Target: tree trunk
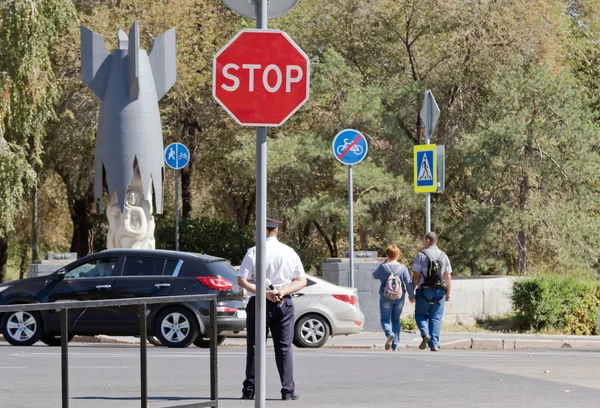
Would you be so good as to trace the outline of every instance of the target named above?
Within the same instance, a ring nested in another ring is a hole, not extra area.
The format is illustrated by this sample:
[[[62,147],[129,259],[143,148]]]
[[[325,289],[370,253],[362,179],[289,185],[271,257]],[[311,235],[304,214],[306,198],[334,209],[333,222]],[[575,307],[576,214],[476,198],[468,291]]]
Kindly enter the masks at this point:
[[[69,197],[70,209],[70,213],[73,225],[73,232],[70,250],[72,252],[76,252],[79,258],[90,253],[90,233],[92,228],[92,224],[89,216],[94,205],[93,192],[89,192],[85,196],[79,197],[71,197],[74,195],[68,193]]]
[[[321,226],[315,221],[313,221],[314,224],[318,231],[321,235],[325,242],[332,258],[337,257],[337,249],[334,245],[334,244],[329,238],[327,234]]]
[[[27,264],[28,253],[27,248],[22,248],[20,252],[21,252],[19,258],[20,256],[19,276],[19,279],[24,279],[26,274],[28,270],[28,262]]]
[[[526,272],[527,250],[527,236],[524,224],[518,234],[518,270],[521,275],[525,275],[527,271]],[[519,198],[519,208],[522,214],[525,212],[527,208],[528,195],[529,187],[528,176],[529,175],[525,174],[521,182]]]
[[[361,226],[359,229],[360,251],[368,251],[368,246],[369,248],[368,241],[368,233],[365,227]]]
[[[8,239],[5,237],[0,237],[0,284],[6,281],[7,270],[8,254]]]

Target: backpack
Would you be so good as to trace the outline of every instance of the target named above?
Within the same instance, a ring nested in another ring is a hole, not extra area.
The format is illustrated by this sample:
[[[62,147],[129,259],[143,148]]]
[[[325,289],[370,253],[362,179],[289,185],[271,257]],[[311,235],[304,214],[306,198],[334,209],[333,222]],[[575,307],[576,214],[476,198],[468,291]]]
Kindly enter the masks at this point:
[[[442,251],[439,256],[435,258],[426,250],[420,251],[427,256],[428,260],[428,264],[427,275],[425,278],[423,285],[430,288],[440,289],[441,288],[446,290],[446,286],[444,278],[445,268],[445,264],[440,259],[444,253]]]
[[[389,300],[396,300],[401,298],[402,294],[402,283],[400,279],[391,269],[387,264],[383,264],[389,273],[389,275],[386,281],[383,292],[385,298]]]

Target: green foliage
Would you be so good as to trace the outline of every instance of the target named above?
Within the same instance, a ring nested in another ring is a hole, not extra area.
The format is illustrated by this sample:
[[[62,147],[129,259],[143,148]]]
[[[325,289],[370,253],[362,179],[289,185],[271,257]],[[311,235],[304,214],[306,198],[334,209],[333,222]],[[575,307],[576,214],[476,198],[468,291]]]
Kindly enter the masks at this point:
[[[569,334],[586,335],[594,335],[599,333],[597,318],[598,309],[600,305],[600,283],[568,277],[539,276],[534,278],[515,281],[511,298],[516,315],[516,320],[522,328],[534,330],[556,329]]]
[[[405,316],[401,316],[400,321],[402,330],[414,330],[417,328],[415,319],[414,315],[403,315]]]
[[[339,256],[348,249],[347,168],[334,160],[330,142],[339,129],[357,128],[369,139],[369,157],[354,168],[355,249],[380,250],[395,242],[409,260],[417,252],[424,226],[424,196],[412,191],[412,148],[424,139],[419,116],[424,89],[432,89],[442,112],[431,142],[446,145],[446,192],[432,196],[432,228],[437,231],[457,274],[503,274],[568,270],[576,263],[580,275],[590,276],[600,270],[600,230],[596,227],[600,213],[599,146],[600,91],[597,82],[600,54],[598,50],[600,1],[531,0],[526,2],[504,1],[384,0],[302,0],[289,14],[269,21],[269,27],[283,29],[306,51],[311,61],[311,99],[282,127],[268,129],[268,214],[285,221],[281,239],[296,249],[308,270],[318,271],[324,258]],[[245,231],[253,223],[255,211],[255,131],[238,126],[212,98],[212,57],[240,29],[254,24],[230,11],[220,0],[110,0],[33,0],[10,2],[0,13],[0,132],[10,144],[12,155],[25,156],[25,161],[4,160],[14,166],[0,175],[0,223],[20,218],[20,234],[10,235],[11,247],[20,252],[29,243],[26,208],[19,208],[29,184],[16,176],[29,173],[26,166],[43,164],[40,180],[59,174],[65,197],[40,207],[40,222],[55,226],[52,235],[72,235],[71,219],[89,229],[90,251],[104,247],[105,216],[93,214],[93,157],[98,101],[79,79],[79,23],[104,36],[108,50],[116,48],[117,31],[139,20],[141,46],[149,51],[152,38],[172,27],[177,27],[177,82],[160,103],[165,145],[175,140],[188,144],[193,160],[183,173],[185,193],[194,200],[191,215],[230,225],[219,234],[241,248],[215,251],[242,253],[254,243],[239,242],[235,230]],[[173,222],[158,218],[157,243],[173,247]],[[214,251],[196,236],[184,236],[182,220],[182,242],[194,250]],[[172,182],[172,172],[167,171],[166,182]],[[165,206],[171,204],[166,187]],[[63,240],[42,238],[55,244]]]
[[[522,243],[516,239],[519,234],[526,236],[526,256],[532,270],[545,265],[566,269],[575,258],[580,266],[578,272],[590,274],[599,255],[596,246],[586,244],[600,240],[593,210],[598,202],[597,192],[592,182],[596,177],[600,157],[597,150],[599,129],[591,120],[591,112],[568,71],[554,75],[548,68],[526,67],[506,73],[500,73],[489,85],[488,103],[482,110],[485,119],[480,120],[474,132],[465,135],[457,146],[463,173],[461,184],[464,189],[456,195],[460,198],[461,220],[453,227],[457,252],[474,273],[504,273],[516,270],[516,256]]]
[[[235,223],[204,218],[196,219],[180,220],[179,231],[179,249],[182,251],[206,254],[231,260],[232,265],[239,265],[249,248],[254,246],[253,233],[250,228],[238,229]],[[157,218],[155,234],[157,249],[175,249],[175,223],[173,218],[167,217]]]
[[[0,17],[0,71],[3,75],[0,79],[0,83],[5,83],[9,93],[8,112],[4,118],[6,136],[10,141],[26,147],[31,164],[39,164],[39,158],[43,148],[42,141],[46,132],[45,127],[48,121],[54,117],[54,103],[58,100],[59,93],[51,61],[51,54],[58,37],[67,25],[75,16],[75,10],[70,0],[39,0],[35,1],[16,1],[6,2]]]
[[[14,144],[9,143],[0,136],[0,237],[6,237],[13,229],[20,210],[23,205],[23,197],[32,186],[35,179],[35,174],[26,161],[24,149]]]

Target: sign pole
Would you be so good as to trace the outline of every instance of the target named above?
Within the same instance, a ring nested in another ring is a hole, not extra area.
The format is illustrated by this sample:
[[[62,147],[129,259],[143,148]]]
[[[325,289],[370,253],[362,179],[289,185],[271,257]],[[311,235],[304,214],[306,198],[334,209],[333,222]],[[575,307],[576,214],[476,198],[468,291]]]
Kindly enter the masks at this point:
[[[177,168],[175,171],[175,228],[175,250],[179,252],[179,216],[178,212],[179,202],[179,171]]]
[[[267,176],[267,127],[256,127],[256,238],[256,260],[255,333],[255,362],[256,366],[255,381],[255,408],[264,408],[266,399],[266,341],[265,337],[266,329],[266,244],[266,210],[267,196],[266,192]],[[267,0],[256,0],[257,16],[256,29],[267,30]]]
[[[425,104],[427,111],[427,124],[425,134],[425,144],[430,144],[430,140],[433,129],[433,110],[432,112],[433,104],[433,96],[428,89],[425,96]],[[426,195],[426,201],[425,205],[426,217],[425,233],[431,232],[431,193],[427,192]]]
[[[188,148],[180,143],[176,142],[171,144],[165,149],[164,156],[166,164],[171,168],[175,170],[174,189],[175,187],[175,204],[174,208],[175,216],[175,250],[179,252],[179,170],[185,167],[189,163],[190,155]]]
[[[353,222],[353,166],[349,164],[348,169],[348,198],[349,220],[349,258],[350,280],[350,287],[354,287],[354,245]]]

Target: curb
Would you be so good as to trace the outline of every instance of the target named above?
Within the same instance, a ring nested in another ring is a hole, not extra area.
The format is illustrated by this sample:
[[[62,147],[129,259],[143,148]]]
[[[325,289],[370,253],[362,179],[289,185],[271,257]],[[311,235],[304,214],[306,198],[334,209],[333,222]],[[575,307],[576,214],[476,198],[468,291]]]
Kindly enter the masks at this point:
[[[544,339],[510,339],[488,338],[466,338],[440,343],[440,349],[449,350],[499,351],[540,350],[563,350],[600,351],[600,341],[571,339],[562,340]],[[71,343],[108,344],[139,345],[140,343],[139,338],[131,338],[115,337],[103,335],[96,336],[75,336]],[[328,349],[384,350],[384,346],[376,344],[325,344],[321,348]],[[246,348],[245,344],[230,342],[226,341],[219,347]],[[415,350],[419,349],[417,344],[399,344],[400,349]],[[0,334],[0,342],[5,342],[4,338]],[[267,348],[273,348],[272,344],[267,343]]]

